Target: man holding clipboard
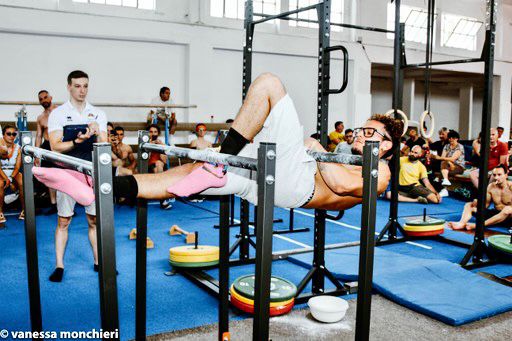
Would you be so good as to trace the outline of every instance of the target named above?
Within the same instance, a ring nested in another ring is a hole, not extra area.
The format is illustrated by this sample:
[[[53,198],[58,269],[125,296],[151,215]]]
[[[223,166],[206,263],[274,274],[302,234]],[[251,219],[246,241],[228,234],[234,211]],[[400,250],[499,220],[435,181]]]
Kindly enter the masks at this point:
[[[92,160],[93,142],[107,142],[107,119],[106,114],[86,101],[88,91],[89,79],[85,72],[77,70],[70,73],[67,78],[70,100],[52,111],[48,120],[48,130],[51,150],[57,152],[90,161]],[[71,222],[76,201],[67,194],[57,191],[57,198],[58,224],[55,234],[56,268],[49,279],[54,282],[59,282],[63,279],[64,267],[64,257],[68,236],[68,228]],[[97,245],[96,234],[96,219],[95,202],[85,207],[89,229],[88,234],[94,258],[94,270],[98,271]]]

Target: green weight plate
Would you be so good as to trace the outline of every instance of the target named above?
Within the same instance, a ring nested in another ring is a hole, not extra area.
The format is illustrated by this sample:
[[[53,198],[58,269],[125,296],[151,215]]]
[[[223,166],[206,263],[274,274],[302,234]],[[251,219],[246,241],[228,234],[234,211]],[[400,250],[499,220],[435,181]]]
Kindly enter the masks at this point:
[[[406,224],[412,226],[425,226],[436,225],[440,225],[445,223],[445,221],[446,220],[429,217],[427,216],[425,221],[424,222],[423,217],[418,218],[414,218],[406,221]]]
[[[271,276],[270,295],[270,302],[279,302],[288,300],[295,297],[297,290],[296,286],[288,280],[279,277]],[[254,299],[254,287],[255,275],[251,274],[240,277],[234,281],[233,286],[237,293],[249,299]]]
[[[213,266],[218,264],[219,263],[217,259],[217,261],[205,262],[174,262],[170,260],[169,262],[172,266],[176,267],[185,268],[196,268]]]
[[[510,235],[493,235],[488,238],[488,241],[489,245],[496,249],[497,249],[512,256],[512,244],[510,243],[511,239]]]

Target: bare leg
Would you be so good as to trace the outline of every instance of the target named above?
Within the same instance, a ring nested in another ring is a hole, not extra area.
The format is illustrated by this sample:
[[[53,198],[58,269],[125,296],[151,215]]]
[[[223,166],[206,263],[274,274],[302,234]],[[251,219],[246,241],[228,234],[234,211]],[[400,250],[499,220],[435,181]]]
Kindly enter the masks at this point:
[[[433,193],[430,194],[426,197],[429,202],[437,204],[439,203],[439,200],[437,196]]]
[[[417,198],[413,198],[402,195],[399,192],[398,197],[398,201],[401,202],[412,202],[417,203],[418,201],[418,199]],[[387,192],[386,193],[386,199],[391,200],[391,192],[389,191]]]
[[[171,185],[177,182],[186,176],[196,168],[201,166],[203,164],[198,162],[193,164],[189,163],[182,166],[176,167],[161,173],[153,174],[138,174],[134,175],[138,186],[138,198],[151,199],[166,199],[174,196],[167,192],[166,188]]]
[[[19,198],[22,206],[22,210],[24,210],[25,209],[24,204],[25,203],[23,195],[23,181],[22,174],[20,173],[18,173],[15,177],[14,179],[16,183],[17,187],[19,191]]]
[[[63,260],[66,247],[68,238],[68,227],[71,221],[71,217],[58,217],[58,225],[55,234],[55,240],[56,262],[56,267],[60,268],[64,268]]]
[[[501,212],[486,220],[484,225],[487,226],[495,225],[504,221],[512,215],[512,207],[508,206],[506,206]]]
[[[477,169],[470,172],[470,179],[472,183],[475,188],[478,188],[479,178],[479,170]]]
[[[97,239],[96,222],[96,217],[88,214],[86,214],[87,219],[89,228],[88,233],[88,235],[91,246],[93,253],[94,264],[97,265],[98,263]]]
[[[265,73],[257,77],[251,85],[243,104],[231,127],[250,141],[254,138],[261,129],[272,108],[286,95],[286,91],[280,80],[275,76],[269,73]]]
[[[450,222],[449,221],[448,226],[454,230],[460,230],[465,228],[472,216],[472,213],[476,211],[476,207],[473,206],[473,203],[466,203],[464,207],[463,213],[459,222]]]
[[[441,172],[443,179],[444,179],[448,180],[449,176],[449,166],[448,162],[444,161],[441,164]]]
[[[56,205],[56,190],[49,188],[49,190],[50,200],[52,205]]]

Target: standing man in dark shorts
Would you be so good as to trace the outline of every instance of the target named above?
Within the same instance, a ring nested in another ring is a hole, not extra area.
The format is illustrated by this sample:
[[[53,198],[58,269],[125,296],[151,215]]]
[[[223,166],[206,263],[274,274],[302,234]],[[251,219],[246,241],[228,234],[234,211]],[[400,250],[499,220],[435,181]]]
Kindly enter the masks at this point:
[[[40,105],[45,109],[37,118],[37,130],[36,135],[35,146],[48,150],[51,150],[50,145],[48,131],[48,119],[50,114],[57,106],[52,103],[52,97],[47,90],[41,90],[38,94],[38,98]],[[49,192],[51,204],[51,207],[45,213],[45,215],[49,215],[57,213],[56,200],[56,190],[49,188]],[[37,160],[36,165],[40,165],[43,167],[51,167],[51,163],[47,162],[43,160]]]
[[[89,83],[89,77],[85,72],[76,70],[70,73],[67,79],[67,88],[71,99],[51,112],[48,121],[48,133],[52,151],[91,161],[94,142],[107,142],[107,121],[106,114],[86,101]],[[71,222],[76,201],[84,205],[89,229],[88,234],[94,258],[94,270],[98,272],[98,264],[96,230],[96,213],[94,200],[85,202],[80,200],[76,200],[63,192],[57,191],[58,224],[55,234],[56,268],[49,279],[54,282],[61,282],[64,272],[64,256],[68,238],[68,228]],[[84,126],[84,132],[78,132],[74,139],[67,141],[63,141],[64,131],[78,125]],[[46,168],[33,167],[33,174],[45,184],[45,178],[40,171]],[[51,173],[60,177],[69,170],[54,168]],[[83,192],[81,188],[75,186],[74,191],[78,193]],[[90,189],[92,185],[88,186],[84,184],[83,187]]]

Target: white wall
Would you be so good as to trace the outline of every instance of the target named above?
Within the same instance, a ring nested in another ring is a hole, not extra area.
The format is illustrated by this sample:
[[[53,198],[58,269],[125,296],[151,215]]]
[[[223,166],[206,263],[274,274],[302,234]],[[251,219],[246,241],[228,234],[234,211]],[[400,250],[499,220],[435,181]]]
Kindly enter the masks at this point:
[[[183,104],[198,104],[198,109],[177,110],[179,120],[192,121],[209,121],[212,114],[215,122],[222,122],[234,114],[241,103],[242,58],[241,54],[244,37],[241,21],[208,17],[209,0],[157,0],[157,11],[148,11],[99,5],[76,4],[68,0],[0,0],[0,38],[3,44],[0,56],[1,87],[0,100],[35,100],[39,88],[49,88],[57,101],[66,100],[65,78],[70,69],[83,68],[91,77],[90,102],[148,102],[163,84],[171,86],[175,102]],[[315,131],[317,31],[313,29],[292,29],[283,21],[278,26],[260,25],[255,33],[253,75],[266,71],[272,71],[279,75],[292,95],[307,135]],[[344,120],[347,127],[353,127],[361,123],[374,109],[384,105],[390,109],[391,95],[377,91],[372,97],[370,71],[371,63],[390,63],[392,59],[392,42],[383,35],[345,29],[342,33],[332,32],[331,44],[343,43],[349,50],[350,58],[349,88],[341,95],[330,96],[329,128],[337,120]],[[347,11],[346,19],[367,25],[386,27],[386,1],[366,0],[362,1],[346,0]],[[441,6],[462,14],[480,17],[484,11],[480,0],[463,0],[456,2],[443,2]],[[126,121],[139,120],[144,117],[144,110],[107,109],[111,121]],[[494,73],[502,75],[501,90],[510,94],[511,66],[506,62],[497,61]],[[500,97],[497,109],[500,124],[510,127],[510,95]],[[433,59],[472,57],[476,54],[439,48]],[[507,18],[502,20],[497,41],[510,34],[511,6],[504,6]],[[341,62],[335,53],[331,81],[332,88],[340,84]],[[408,45],[408,59],[421,61],[424,57],[423,46]],[[503,50],[499,47],[498,60],[512,61],[512,50],[503,42]],[[13,119],[13,113],[19,108],[0,106],[0,120]],[[447,69],[483,72],[481,66],[476,65],[449,66]],[[29,107],[30,121],[41,111],[39,107]],[[454,108],[455,104],[443,97],[439,105]],[[364,46],[352,40],[362,37]],[[288,0],[282,0],[284,10]],[[434,95],[432,105],[438,105]],[[349,13],[348,8],[356,9]]]

